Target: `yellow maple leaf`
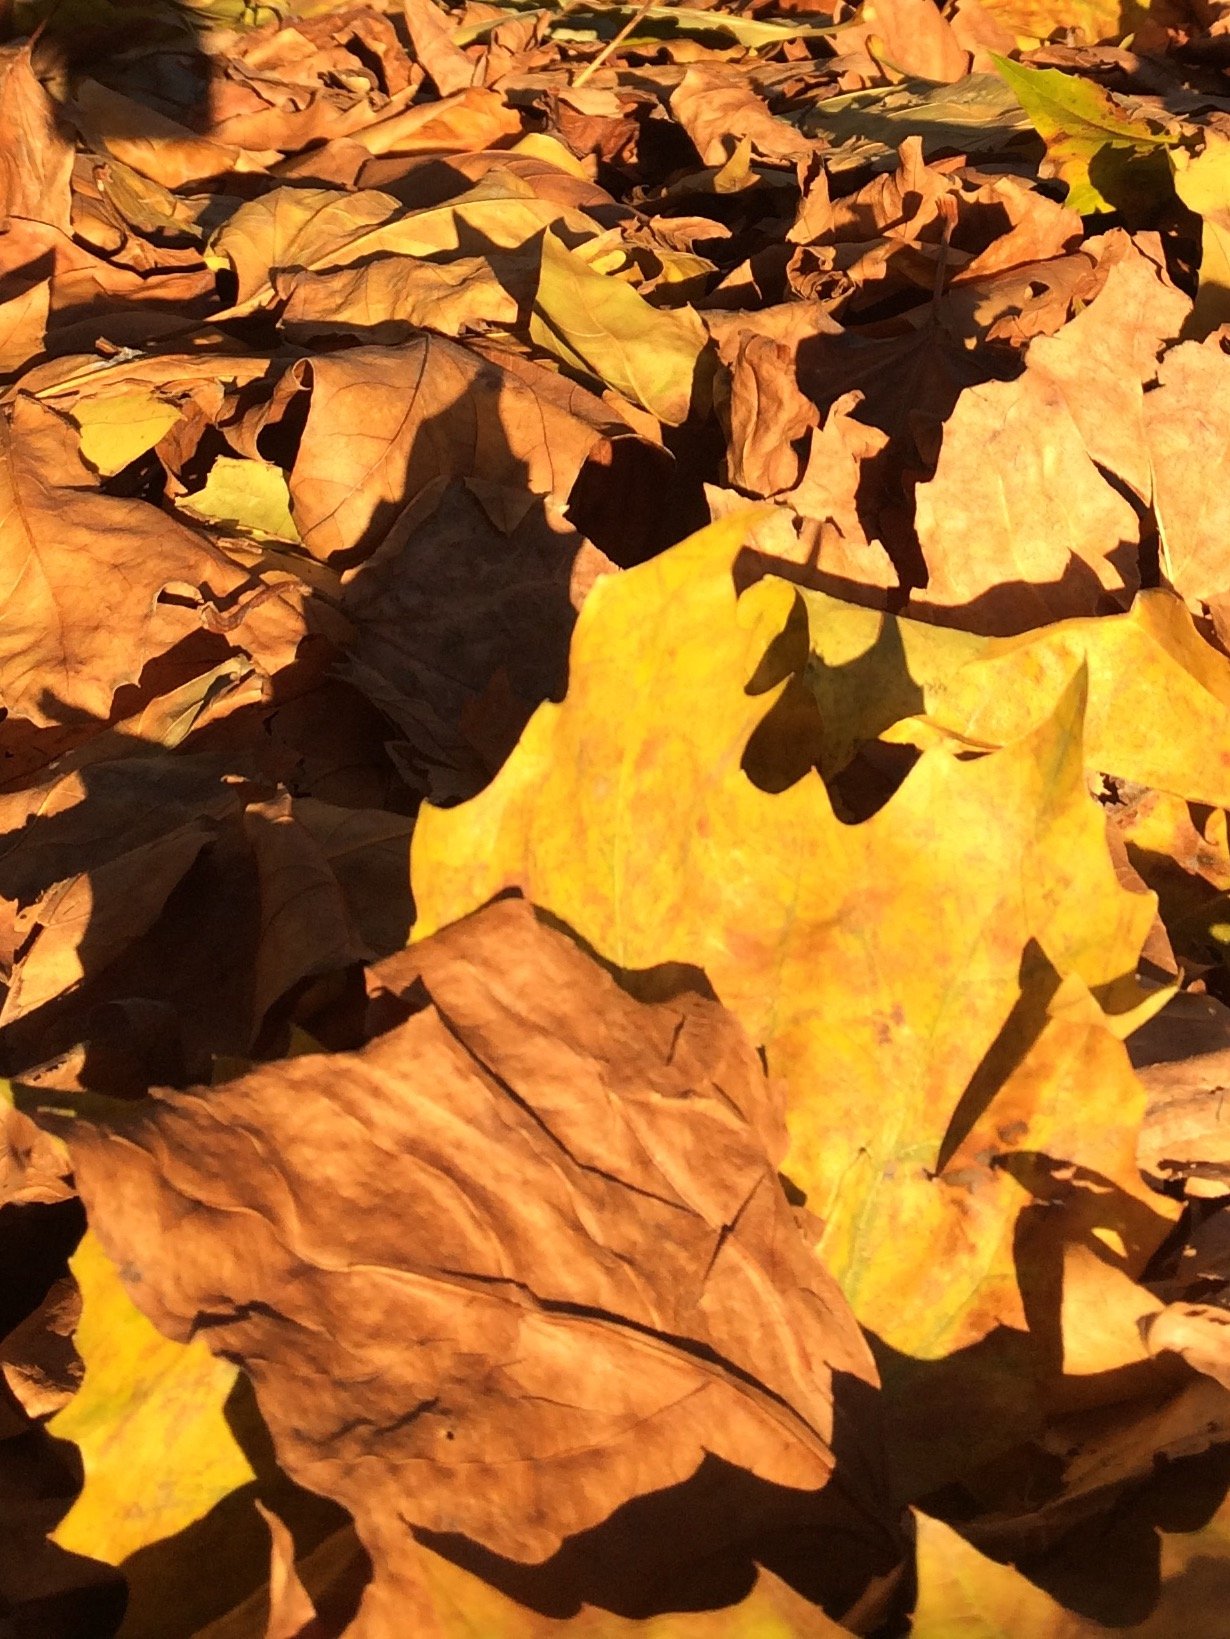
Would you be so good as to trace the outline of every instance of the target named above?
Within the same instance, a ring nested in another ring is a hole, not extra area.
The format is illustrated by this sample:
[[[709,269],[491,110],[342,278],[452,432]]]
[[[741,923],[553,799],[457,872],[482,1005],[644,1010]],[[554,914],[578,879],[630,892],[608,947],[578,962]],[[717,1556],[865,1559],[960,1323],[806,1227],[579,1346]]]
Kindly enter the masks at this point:
[[[1034,1391],[1020,1361],[1027,1323],[1014,1232],[1021,1210],[1041,1198],[1072,1239],[1105,1233],[1133,1273],[1166,1229],[1135,1167],[1131,1135],[1142,1095],[1121,1044],[1140,1000],[1132,975],[1155,903],[1116,882],[1099,809],[1086,794],[1081,736],[1086,676],[1078,656],[1047,717],[997,751],[970,757],[943,743],[926,752],[886,806],[860,825],[843,824],[814,771],[775,794],[758,788],[740,766],[751,734],[781,692],[746,689],[794,608],[794,588],[769,578],[736,601],[731,571],[749,520],[726,519],[656,560],[597,588],[576,629],[566,701],[541,707],[496,782],[468,805],[422,812],[411,855],[421,937],[507,889],[520,889],[624,970],[677,961],[700,967],[788,1085],[791,1148],[784,1168],[826,1223],[819,1246],[862,1322],[881,1339],[886,1386],[908,1413],[915,1381],[893,1362],[959,1362],[938,1399],[963,1402],[971,1414],[954,1449],[917,1427],[918,1472],[903,1458],[903,1490],[935,1482],[1005,1436],[1004,1410],[1024,1416]],[[962,1355],[994,1337],[1010,1346],[976,1361]],[[983,1416],[971,1401],[967,1364],[981,1386]]]

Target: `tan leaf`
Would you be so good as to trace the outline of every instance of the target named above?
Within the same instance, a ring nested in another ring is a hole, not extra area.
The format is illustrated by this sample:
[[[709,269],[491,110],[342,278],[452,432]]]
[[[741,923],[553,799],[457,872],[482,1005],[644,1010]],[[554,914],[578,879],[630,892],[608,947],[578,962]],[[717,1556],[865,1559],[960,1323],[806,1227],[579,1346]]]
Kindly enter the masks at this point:
[[[200,625],[196,610],[160,603],[159,594],[170,584],[192,587],[199,601],[232,593],[245,579],[193,533],[142,501],[105,496],[79,455],[74,428],[35,400],[22,396],[0,423],[0,606],[5,630],[0,645],[0,698],[9,711],[45,725],[85,713],[106,720],[116,688],[136,680],[145,661]]]
[[[856,30],[842,42],[853,44],[856,40],[898,72],[934,82],[951,83],[961,80],[969,71],[969,56],[958,42],[948,21],[930,0],[867,0],[858,17]]]
[[[742,66],[728,68],[696,64],[689,67],[670,97],[671,111],[692,140],[704,164],[720,166],[729,159],[740,139],[749,138],[754,155],[763,160],[791,164],[807,158],[814,146],[790,122],[770,113],[768,106],[749,85]]]
[[[252,152],[199,135],[154,108],[143,105],[91,78],[85,78],[77,85],[73,113],[100,150],[113,155],[138,173],[170,189],[219,179],[232,172],[260,173],[279,157],[276,150]]]
[[[448,336],[460,336],[463,331],[514,325],[519,307],[486,258],[463,257],[443,265],[401,255],[377,257],[360,265],[293,277],[280,325],[295,340],[311,341],[323,335],[346,335],[362,341],[384,344],[410,341],[416,329],[429,329]]]
[[[32,70],[30,43],[6,45],[0,52],[0,218],[28,218],[68,232],[70,221],[69,185],[74,155],[58,121],[55,106]]]
[[[1222,600],[1230,593],[1230,565],[1225,544],[1230,535],[1230,498],[1218,477],[1222,453],[1230,436],[1230,361],[1216,342],[1204,344],[1192,341],[1172,349],[1158,367],[1158,386],[1145,397],[1144,415],[1164,569],[1173,586],[1187,599]]]
[[[479,478],[565,499],[587,458],[610,438],[627,429],[595,398],[532,364],[505,370],[453,342],[428,334],[398,348],[358,347],[292,366],[291,379],[311,389],[311,400],[290,487],[295,518],[304,544],[313,555],[325,560],[375,545],[375,531],[385,534],[433,482],[447,476]]]
[[[284,1467],[348,1505],[377,1572],[366,1605],[376,1608],[418,1575],[411,1525],[467,1535],[498,1553],[537,1561],[632,1498],[690,1479],[706,1454],[757,1475],[789,1517],[807,1522],[826,1487],[862,1511],[850,1552],[895,1558],[877,1489],[874,1430],[868,1425],[871,1357],[835,1286],[806,1250],[768,1159],[783,1147],[782,1117],[749,1043],[727,1013],[692,993],[655,1005],[636,1003],[565,937],[540,925],[526,905],[504,901],[377,969],[379,1035],[354,1055],[298,1057],[212,1089],[163,1094],[111,1126],[65,1123],[86,1210],[141,1306],[170,1336],[189,1337],[208,1316],[208,1342],[250,1370]],[[853,1456],[834,1472],[833,1441]]]
[[[1140,529],[1134,508],[1104,480],[1089,452],[1062,385],[1029,365],[1018,379],[966,388],[947,423],[935,476],[916,490],[917,530],[930,575],[918,604],[947,622],[988,634],[1013,634],[1069,616],[1091,614],[1126,600],[1138,582],[1133,556]]]

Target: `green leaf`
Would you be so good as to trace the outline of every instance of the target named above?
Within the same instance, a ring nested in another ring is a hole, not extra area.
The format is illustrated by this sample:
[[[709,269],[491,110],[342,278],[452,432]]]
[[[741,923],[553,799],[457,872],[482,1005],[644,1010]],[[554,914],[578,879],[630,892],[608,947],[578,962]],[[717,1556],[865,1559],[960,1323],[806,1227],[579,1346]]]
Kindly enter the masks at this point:
[[[544,237],[540,281],[530,325],[531,340],[567,365],[597,378],[670,426],[687,420],[697,371],[707,340],[703,323],[691,307],[663,310],[654,308],[627,283],[597,272],[549,230]]]
[[[1084,215],[1115,211],[1136,218],[1163,202],[1173,191],[1166,151],[1177,139],[1156,131],[1143,120],[1131,118],[1111,95],[1090,81],[1052,69],[1035,69],[994,55],[994,64],[1044,141],[1056,175],[1068,185],[1068,205]]]

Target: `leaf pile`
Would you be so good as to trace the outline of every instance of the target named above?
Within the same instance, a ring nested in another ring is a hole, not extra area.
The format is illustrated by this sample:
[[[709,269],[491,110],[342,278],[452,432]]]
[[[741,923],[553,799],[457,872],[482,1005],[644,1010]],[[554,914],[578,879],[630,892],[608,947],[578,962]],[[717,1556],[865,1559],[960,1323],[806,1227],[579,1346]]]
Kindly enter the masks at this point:
[[[15,0],[0,53],[0,1066],[8,1078],[0,1168],[0,1628],[20,1639],[767,1639],[1220,1634],[1230,1593],[1230,771],[1230,62],[1222,13],[1169,0],[757,0],[739,7],[357,0],[343,5]]]

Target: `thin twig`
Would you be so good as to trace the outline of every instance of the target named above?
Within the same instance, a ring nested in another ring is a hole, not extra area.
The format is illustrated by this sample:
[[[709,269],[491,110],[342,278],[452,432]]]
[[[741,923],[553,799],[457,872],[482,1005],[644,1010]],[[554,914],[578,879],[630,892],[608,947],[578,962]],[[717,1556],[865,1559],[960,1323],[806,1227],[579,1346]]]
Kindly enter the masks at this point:
[[[573,89],[581,87],[610,57],[619,46],[625,41],[655,2],[655,0],[643,0],[635,12],[589,63],[584,66],[573,81]]]

